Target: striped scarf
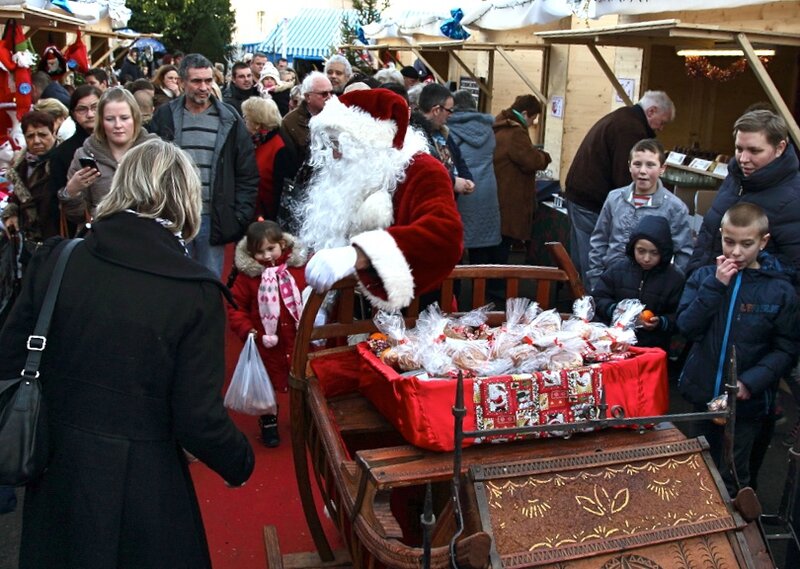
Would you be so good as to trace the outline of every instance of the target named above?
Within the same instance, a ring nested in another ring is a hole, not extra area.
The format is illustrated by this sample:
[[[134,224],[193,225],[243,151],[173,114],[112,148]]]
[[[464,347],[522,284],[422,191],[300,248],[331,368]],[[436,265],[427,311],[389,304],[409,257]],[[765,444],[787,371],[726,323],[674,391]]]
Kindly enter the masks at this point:
[[[257,297],[260,317],[265,331],[262,341],[263,345],[268,348],[276,346],[278,341],[277,330],[281,310],[280,306],[282,301],[289,314],[293,319],[295,327],[298,325],[302,303],[300,293],[294,279],[286,268],[286,263],[273,267],[268,267],[263,270]]]

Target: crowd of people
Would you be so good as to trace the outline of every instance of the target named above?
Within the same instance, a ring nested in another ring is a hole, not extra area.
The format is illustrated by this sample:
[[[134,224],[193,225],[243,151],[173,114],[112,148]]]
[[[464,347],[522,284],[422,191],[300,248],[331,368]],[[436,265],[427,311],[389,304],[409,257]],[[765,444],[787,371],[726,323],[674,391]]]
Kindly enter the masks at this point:
[[[26,146],[8,165],[7,178],[14,188],[0,216],[7,241],[21,235],[22,291],[0,335],[7,354],[0,368],[11,378],[21,368],[26,344],[63,237],[85,236],[68,269],[43,367],[55,451],[46,475],[28,485],[20,567],[51,567],[66,556],[78,567],[135,566],[210,566],[186,457],[200,458],[233,486],[242,485],[254,468],[253,450],[222,408],[224,320],[242,341],[253,335],[275,389],[287,390],[290,360],[306,287],[322,292],[342,277],[355,276],[362,295],[378,309],[400,310],[419,294],[434,291],[457,263],[507,263],[514,243],[531,241],[536,203],[535,175],[552,161],[548,153],[530,139],[543,107],[535,96],[522,94],[496,116],[480,112],[475,95],[427,80],[412,66],[362,75],[341,55],[330,56],[323,69],[299,78],[285,59],[272,62],[262,52],[232,64],[227,74],[200,53],[171,57],[146,78],[132,49],[116,77],[96,68],[70,93],[49,78],[34,89],[35,108],[20,120]],[[757,483],[757,472],[774,429],[777,385],[796,365],[799,337],[796,269],[800,268],[800,172],[785,122],[769,109],[748,110],[734,125],[734,152],[728,175],[697,237],[691,232],[687,207],[662,183],[666,153],[655,136],[675,115],[675,107],[665,92],[647,91],[638,103],[602,117],[588,132],[565,179],[572,259],[597,304],[597,319],[610,322],[620,301],[637,297],[648,309],[637,332],[639,344],[669,350],[676,332],[693,342],[680,378],[680,392],[699,410],[724,392],[728,347],[737,346],[739,403],[733,465],[726,465],[720,428],[703,426],[730,491]],[[258,419],[263,445],[279,445],[276,413]],[[86,490],[82,474],[102,471],[99,489]],[[140,497],[154,491],[171,499],[154,504]],[[233,267],[225,267],[225,249],[234,244]],[[489,295],[502,303],[503,292],[490,286]],[[800,380],[789,381],[800,403]]]

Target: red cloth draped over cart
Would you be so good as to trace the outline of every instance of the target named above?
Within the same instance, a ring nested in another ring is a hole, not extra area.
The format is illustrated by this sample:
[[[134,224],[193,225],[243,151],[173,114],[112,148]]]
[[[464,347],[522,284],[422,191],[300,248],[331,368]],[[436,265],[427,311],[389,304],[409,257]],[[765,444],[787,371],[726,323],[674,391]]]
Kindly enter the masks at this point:
[[[404,377],[373,355],[366,344],[360,344],[356,351],[340,353],[313,360],[312,367],[325,393],[329,397],[359,389],[410,443],[429,450],[450,451],[454,449],[452,408],[455,398],[456,381],[449,379],[420,380],[414,377]],[[668,388],[666,354],[658,348],[630,348],[635,357],[624,360],[599,364],[607,406],[622,406],[626,417],[662,415],[668,411]],[[464,379],[464,389],[467,412],[464,421],[464,430],[471,431],[477,430],[476,413],[477,404],[473,400],[473,379]],[[468,438],[463,446],[474,445],[474,440]]]

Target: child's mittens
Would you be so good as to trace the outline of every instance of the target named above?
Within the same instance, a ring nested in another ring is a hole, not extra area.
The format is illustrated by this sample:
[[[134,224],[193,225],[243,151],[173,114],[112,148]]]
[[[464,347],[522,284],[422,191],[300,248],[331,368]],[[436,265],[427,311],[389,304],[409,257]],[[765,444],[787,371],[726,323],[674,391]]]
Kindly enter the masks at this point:
[[[278,335],[262,335],[262,343],[266,348],[270,348],[276,346],[278,342]]]

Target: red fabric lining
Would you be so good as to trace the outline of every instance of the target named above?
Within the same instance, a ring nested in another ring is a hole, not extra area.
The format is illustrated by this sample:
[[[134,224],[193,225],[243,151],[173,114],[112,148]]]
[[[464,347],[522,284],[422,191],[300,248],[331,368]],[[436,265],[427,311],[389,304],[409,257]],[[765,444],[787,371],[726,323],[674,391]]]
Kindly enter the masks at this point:
[[[450,451],[454,449],[452,405],[455,399],[456,382],[452,380],[422,380],[412,377],[405,377],[379,360],[370,350],[366,342],[357,346],[362,362],[359,389],[411,444],[434,451]],[[626,417],[661,415],[668,411],[668,392],[666,354],[658,348],[632,348],[635,358],[601,364],[607,404],[611,407],[618,405],[624,409]],[[464,389],[467,412],[464,421],[464,430],[476,430],[475,405],[472,401],[473,379],[464,379]],[[474,439],[465,439],[464,447],[474,445]],[[327,369],[329,373],[336,375],[335,369]]]

